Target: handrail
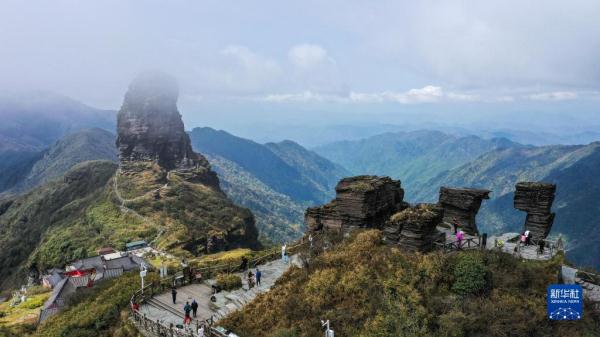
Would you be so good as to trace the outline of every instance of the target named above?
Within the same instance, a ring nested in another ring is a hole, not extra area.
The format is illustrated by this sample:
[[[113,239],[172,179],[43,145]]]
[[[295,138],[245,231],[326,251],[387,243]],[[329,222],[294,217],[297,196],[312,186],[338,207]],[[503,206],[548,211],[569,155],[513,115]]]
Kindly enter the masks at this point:
[[[157,330],[167,332],[166,327],[160,322],[154,322],[133,309],[135,304],[139,304],[145,302],[147,298],[152,298],[154,294],[165,290],[165,283],[176,288],[176,276],[182,274],[182,286],[186,285],[186,281],[190,283],[194,280],[190,277],[186,280],[185,269],[179,269],[174,274],[162,279],[157,282],[151,282],[142,289],[139,289],[133,293],[130,299],[130,311],[134,318],[137,317],[139,321],[144,321],[144,327],[158,325]],[[196,268],[190,268],[188,272],[190,276],[199,273],[211,275],[213,273],[225,272],[229,273],[239,268],[239,265],[232,265],[229,263],[213,266],[208,266]],[[256,257],[249,261],[249,265],[256,266],[263,263],[274,260],[273,257],[279,256],[278,250],[273,250]],[[211,327],[214,322],[212,317],[203,321],[207,329],[207,336],[211,337],[213,336],[217,337],[226,336]],[[299,241],[286,249],[289,254],[293,254],[303,246],[311,242],[303,237]],[[196,336],[192,331],[185,334],[179,334],[171,325],[169,332],[171,336]],[[314,233],[313,239],[317,239],[320,233]]]

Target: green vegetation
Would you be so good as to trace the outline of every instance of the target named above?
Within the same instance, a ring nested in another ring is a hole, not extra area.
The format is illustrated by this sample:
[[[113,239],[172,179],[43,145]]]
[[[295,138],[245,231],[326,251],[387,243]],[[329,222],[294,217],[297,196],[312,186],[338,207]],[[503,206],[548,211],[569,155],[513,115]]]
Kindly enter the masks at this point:
[[[0,286],[5,287],[10,284],[18,278],[23,277],[28,265],[42,268],[52,265],[57,262],[66,262],[70,257],[83,255],[86,251],[78,251],[79,247],[72,247],[68,250],[63,250],[61,239],[53,243],[58,245],[49,262],[43,257],[32,253],[44,241],[46,233],[56,228],[65,228],[78,221],[85,213],[87,207],[101,194],[104,187],[117,168],[113,162],[98,161],[84,163],[76,166],[65,175],[63,179],[50,183],[14,200],[11,205],[0,213],[0,266],[4,272],[0,281]],[[85,239],[84,233],[72,233],[76,237]],[[92,250],[98,247],[83,246],[83,248]]]
[[[217,274],[216,280],[217,286],[221,287],[224,290],[229,291],[241,288],[242,286],[242,280],[240,276],[233,274],[229,274],[223,273],[218,275]]]
[[[561,261],[559,256],[556,260],[544,262],[522,261],[506,254],[489,251],[467,251],[455,254],[431,253],[426,255],[405,253],[382,244],[380,231],[368,230],[354,235],[345,242],[312,259],[308,269],[294,268],[282,276],[273,290],[260,296],[240,311],[233,313],[221,323],[245,337],[274,336],[318,336],[322,334],[320,319],[329,319],[338,336],[382,337],[411,336],[489,336],[493,337],[518,336],[591,336],[600,331],[600,319],[589,307],[583,320],[573,324],[553,324],[546,319],[546,286],[555,281]]]
[[[139,276],[135,273],[128,273],[122,277],[106,281],[77,296],[74,303],[67,309],[57,315],[51,317],[41,325],[31,337],[117,337],[138,337],[138,332],[127,320],[127,313],[131,295],[134,291],[139,289]],[[147,277],[149,281],[156,279],[156,275],[152,273]]]
[[[481,255],[471,254],[462,254],[460,255],[453,271],[454,278],[454,282],[451,289],[458,294],[464,296],[481,294],[484,290],[486,286],[486,276],[487,270]]]
[[[43,291],[37,292],[28,292],[26,301],[19,304],[13,307],[10,304],[10,300],[2,303],[0,303],[0,325],[9,326],[27,326],[34,325],[37,321],[39,311],[43,304],[48,298],[51,295],[49,290],[44,289]]]

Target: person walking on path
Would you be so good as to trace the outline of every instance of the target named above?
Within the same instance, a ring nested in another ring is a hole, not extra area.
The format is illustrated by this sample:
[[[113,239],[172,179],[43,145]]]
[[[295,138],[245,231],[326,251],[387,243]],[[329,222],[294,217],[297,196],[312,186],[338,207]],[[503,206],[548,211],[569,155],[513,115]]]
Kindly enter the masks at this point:
[[[200,326],[198,330],[198,337],[205,337],[205,329],[204,324]]]
[[[192,311],[192,307],[190,305],[187,301],[184,307],[185,316],[184,321],[184,325],[188,325],[191,323],[191,319],[190,312]]]
[[[528,230],[527,229],[524,233],[525,239],[525,245],[530,245],[531,243],[531,232]]]
[[[541,240],[539,240],[539,254],[542,255],[544,254],[545,242],[543,239]]]
[[[484,250],[486,248],[487,242],[487,237],[488,237],[487,233],[483,233],[481,239],[481,246]]]
[[[261,279],[262,273],[259,269],[257,266],[255,275],[256,279],[256,285],[259,286],[261,285]]]
[[[193,317],[195,318],[197,317],[197,313],[198,305],[197,301],[194,299],[191,304],[192,314],[193,312]]]
[[[282,258],[283,262],[287,264],[287,245],[285,242],[282,246],[281,250]]]
[[[177,292],[174,286],[171,291],[173,304],[176,304],[176,300]]]

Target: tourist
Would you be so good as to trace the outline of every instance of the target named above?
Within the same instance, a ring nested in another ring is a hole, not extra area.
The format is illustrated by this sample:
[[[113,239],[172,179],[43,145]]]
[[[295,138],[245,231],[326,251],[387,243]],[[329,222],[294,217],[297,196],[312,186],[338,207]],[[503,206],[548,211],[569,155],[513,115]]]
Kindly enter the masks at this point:
[[[461,249],[462,245],[462,242],[464,234],[462,230],[458,230],[456,234],[457,248],[460,249]]]
[[[488,237],[487,233],[483,233],[481,239],[481,246],[484,250],[486,248],[487,242],[487,237]]]
[[[240,265],[240,269],[241,271],[245,271],[247,268],[248,264],[248,260],[246,256],[243,256],[242,259],[242,261]]]
[[[173,304],[176,304],[176,300],[177,292],[175,288],[175,286],[174,288],[173,286],[171,291]]]
[[[530,245],[531,243],[531,232],[528,230],[526,230],[523,235],[525,236],[525,245]]]
[[[184,319],[184,325],[189,325],[191,322],[191,318],[190,314],[192,310],[191,306],[190,305],[187,301],[184,307],[185,316]]]
[[[262,273],[257,266],[256,271],[256,285],[259,286],[261,285],[261,279]]]
[[[309,239],[308,237],[309,243],[309,247],[312,248],[313,246],[313,238],[312,234],[309,234]]]
[[[458,228],[460,225],[456,217],[453,217],[452,222],[453,229],[454,231],[454,235],[458,234],[457,233]]]
[[[520,244],[525,245],[526,245],[527,237],[525,234],[526,233],[523,233],[520,238]]]
[[[197,313],[198,305],[197,301],[194,299],[192,302],[191,307],[194,319],[195,318],[197,317]]]
[[[200,326],[198,330],[198,337],[205,337],[204,330],[205,332],[205,329],[204,324]]]
[[[542,238],[540,241],[539,239],[539,254],[542,255],[544,254],[545,242]]]
[[[287,264],[287,244],[285,243],[283,243],[281,250],[282,258],[283,262]]]
[[[254,284],[254,283],[253,279],[254,275],[251,270],[249,270],[247,275],[248,287],[249,289],[253,288]]]

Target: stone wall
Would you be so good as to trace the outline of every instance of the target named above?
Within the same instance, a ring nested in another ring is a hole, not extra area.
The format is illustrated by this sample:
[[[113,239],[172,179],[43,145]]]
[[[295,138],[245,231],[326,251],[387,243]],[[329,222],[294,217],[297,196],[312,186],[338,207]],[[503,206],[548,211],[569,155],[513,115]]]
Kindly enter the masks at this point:
[[[318,230],[325,228],[338,230],[355,227],[382,228],[392,214],[406,207],[403,201],[404,193],[400,181],[387,177],[367,176],[357,176],[342,179],[336,186],[336,198],[329,203],[319,207],[308,208],[305,213],[305,223],[310,230]]]
[[[527,212],[526,220],[524,226],[524,230],[530,230],[534,239],[543,239],[547,237],[550,232],[554,220],[555,214],[551,212],[552,205],[555,197],[556,188],[555,184],[535,182],[517,182],[514,198],[514,207],[519,210]]]
[[[475,235],[479,234],[476,222],[476,216],[484,199],[489,199],[490,190],[462,188],[453,188],[441,187],[439,199],[439,203],[444,209],[444,215],[443,222],[450,224],[452,223],[454,218],[459,222],[463,231],[468,234]]]

